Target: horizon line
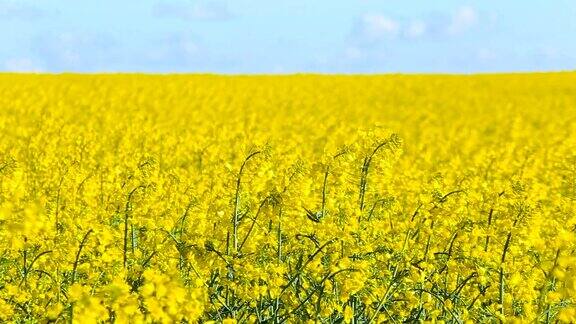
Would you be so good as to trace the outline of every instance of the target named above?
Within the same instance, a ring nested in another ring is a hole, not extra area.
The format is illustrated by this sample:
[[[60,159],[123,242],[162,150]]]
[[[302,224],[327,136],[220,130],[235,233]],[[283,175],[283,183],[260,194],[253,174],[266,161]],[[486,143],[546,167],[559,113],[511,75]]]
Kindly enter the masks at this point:
[[[88,72],[68,71],[55,72],[47,71],[0,71],[0,75],[25,75],[48,76],[73,75],[80,76],[84,75],[88,76],[95,75],[135,75],[158,76],[167,76],[171,75],[190,76],[300,76],[304,75],[315,76],[384,76],[388,75],[425,76],[455,76],[510,75],[543,74],[563,74],[576,73],[576,68],[572,70],[536,70],[500,71],[451,72],[388,72],[320,72],[316,71],[308,72],[244,72],[238,73],[234,72],[209,72],[197,71],[175,72],[137,71],[92,71]]]

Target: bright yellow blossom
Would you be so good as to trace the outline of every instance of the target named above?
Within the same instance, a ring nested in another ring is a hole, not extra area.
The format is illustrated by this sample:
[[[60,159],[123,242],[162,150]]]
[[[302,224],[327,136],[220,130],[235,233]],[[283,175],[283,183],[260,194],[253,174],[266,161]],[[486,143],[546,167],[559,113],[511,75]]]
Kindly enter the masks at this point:
[[[576,73],[552,73],[528,75],[439,76],[335,76],[93,75],[0,75],[0,322],[145,323],[252,322],[418,322],[435,323],[576,321]]]

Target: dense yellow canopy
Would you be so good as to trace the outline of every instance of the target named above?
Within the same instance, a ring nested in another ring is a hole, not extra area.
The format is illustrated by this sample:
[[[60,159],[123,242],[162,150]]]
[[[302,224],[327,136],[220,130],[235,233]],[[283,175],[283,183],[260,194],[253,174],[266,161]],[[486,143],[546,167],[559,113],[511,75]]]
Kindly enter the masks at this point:
[[[363,322],[442,320],[458,323],[503,320],[576,322],[576,73],[454,76],[444,75],[325,76],[101,75],[0,75],[0,320],[15,319],[130,322],[216,321]]]

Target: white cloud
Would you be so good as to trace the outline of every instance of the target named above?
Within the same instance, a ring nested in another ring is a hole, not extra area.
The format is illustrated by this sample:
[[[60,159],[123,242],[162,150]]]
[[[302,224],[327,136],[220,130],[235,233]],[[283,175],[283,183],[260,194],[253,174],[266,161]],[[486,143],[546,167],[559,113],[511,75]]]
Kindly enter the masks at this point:
[[[480,17],[479,13],[472,7],[460,7],[452,15],[432,15],[424,18],[416,17],[405,19],[392,17],[379,13],[368,13],[363,15],[357,19],[352,28],[349,38],[354,45],[364,47],[371,47],[385,44],[385,40],[405,40],[428,39],[438,39],[457,36],[465,33],[472,29],[479,23]]]
[[[163,18],[174,18],[188,21],[191,20],[226,20],[232,18],[233,16],[226,6],[223,4],[215,2],[198,2],[193,4],[170,2],[165,1],[157,3],[153,8],[153,12],[155,16]]]
[[[395,37],[399,35],[400,29],[400,24],[396,21],[390,18],[383,15],[377,14],[367,14],[361,17],[361,23],[360,27],[364,35],[371,39],[379,39],[385,37]]]
[[[477,24],[479,19],[478,14],[475,9],[471,7],[466,6],[460,8],[452,15],[452,19],[450,24],[447,29],[447,31],[450,35],[454,35],[464,33]]]
[[[12,58],[7,60],[4,65],[5,70],[11,72],[41,72],[44,70],[38,66],[32,59],[25,57],[19,58]]]
[[[350,37],[352,41],[363,45],[363,46],[375,44],[387,40],[394,39],[401,35],[401,26],[399,22],[384,15],[376,13],[369,13],[363,15],[357,20],[353,26]]]

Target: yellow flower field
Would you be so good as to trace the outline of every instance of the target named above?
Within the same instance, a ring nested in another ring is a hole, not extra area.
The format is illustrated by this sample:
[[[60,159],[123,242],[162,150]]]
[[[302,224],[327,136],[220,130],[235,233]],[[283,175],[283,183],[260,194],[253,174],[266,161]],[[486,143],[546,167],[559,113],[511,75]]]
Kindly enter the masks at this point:
[[[456,76],[388,75],[384,76],[351,76],[71,75],[0,75],[0,321],[24,323],[139,323],[207,322],[242,323],[365,323],[434,321],[457,322],[576,322],[576,73],[547,74]]]

